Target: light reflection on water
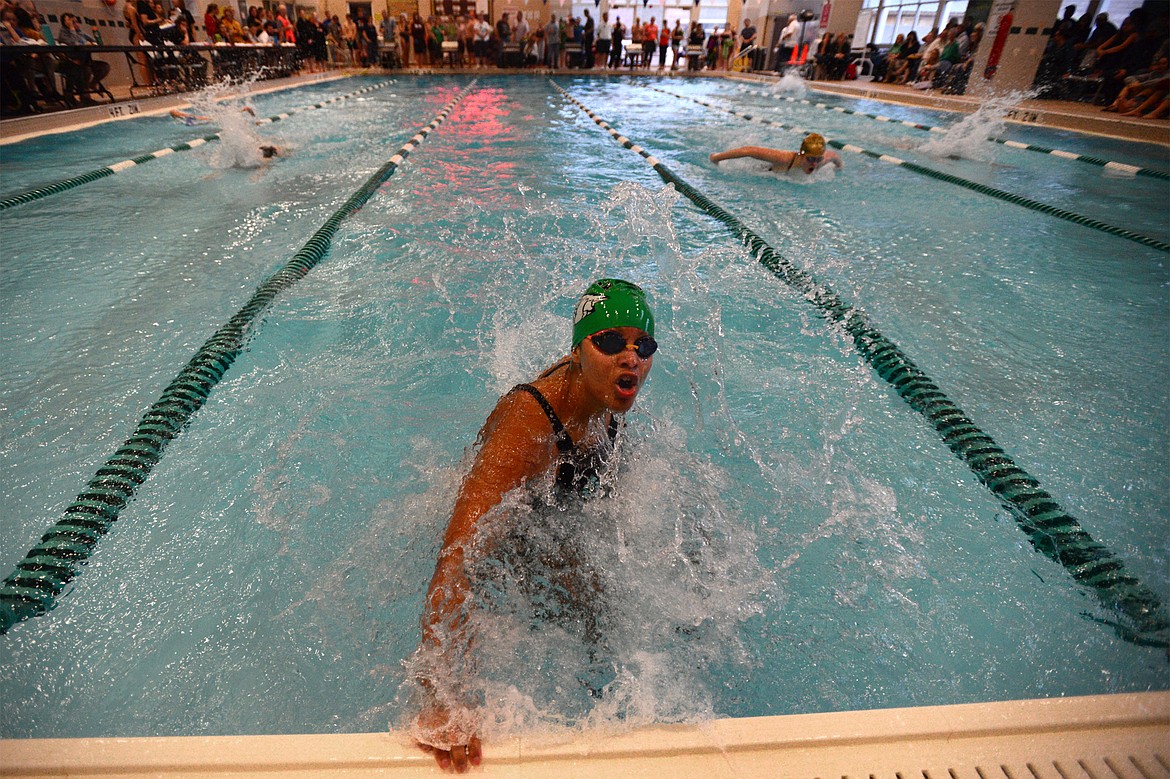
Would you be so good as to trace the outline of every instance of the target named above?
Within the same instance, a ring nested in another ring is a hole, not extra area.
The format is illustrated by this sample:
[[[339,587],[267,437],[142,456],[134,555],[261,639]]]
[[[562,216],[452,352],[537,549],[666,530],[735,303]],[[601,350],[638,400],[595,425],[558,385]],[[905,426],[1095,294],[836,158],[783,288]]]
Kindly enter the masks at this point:
[[[578,515],[623,531],[599,553],[616,588],[600,699],[576,681],[589,654],[557,628],[533,631],[520,621],[497,621],[481,684],[495,734],[518,728],[619,727],[653,721],[1146,689],[1167,685],[1165,662],[1080,617],[1098,608],[1042,557],[929,429],[865,368],[844,339],[750,259],[734,242],[538,80],[486,80],[339,234],[329,259],[274,305],[244,354],[141,490],[55,613],[23,624],[0,642],[0,735],[124,735],[378,730],[408,714],[400,686],[417,639],[417,619],[468,446],[497,396],[564,353],[572,300],[593,277],[623,274],[645,285],[655,304],[663,347],[632,424],[628,466],[616,492]],[[792,141],[617,82],[580,80],[564,86],[640,143],[667,148],[668,164],[868,312],[960,405],[1159,593],[1167,594],[1167,295],[1165,261],[1154,252],[1001,208],[853,158],[834,179],[801,186],[706,165],[710,150],[753,141],[779,146]],[[452,80],[416,81],[339,110],[313,112],[278,128],[295,153],[257,171],[220,168],[196,152],[162,174],[100,183],[122,222],[152,226],[93,245],[104,216],[75,213],[44,241],[54,202],[5,214],[7,265],[3,271],[5,453],[3,563],[10,566],[56,516],[203,339],[453,93]],[[1058,169],[1056,177],[1103,201],[1126,183]],[[259,114],[319,99],[292,93],[256,99]],[[1009,175],[1042,178],[1048,164],[1012,158]],[[856,129],[841,117],[827,117],[831,137]],[[690,82],[672,88],[700,93],[720,86]]]

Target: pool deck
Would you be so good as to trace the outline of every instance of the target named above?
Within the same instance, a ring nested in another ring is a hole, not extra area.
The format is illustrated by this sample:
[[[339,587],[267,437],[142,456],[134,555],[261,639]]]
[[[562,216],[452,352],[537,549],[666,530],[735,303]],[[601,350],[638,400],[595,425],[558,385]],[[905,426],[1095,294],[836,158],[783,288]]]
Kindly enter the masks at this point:
[[[724,777],[819,779],[1163,779],[1170,777],[1170,692],[1158,692],[962,705],[718,720],[700,726],[661,726],[620,734],[589,733],[557,744],[519,738],[485,745],[484,765],[472,773],[500,777],[533,777],[717,779]],[[0,777],[145,777],[419,777],[439,774],[432,759],[394,733],[364,734],[155,738],[0,740]]]
[[[1170,121],[1121,117],[1088,103],[1045,100],[1022,100],[1009,111],[1009,121],[1020,124],[1036,125],[1127,140],[1158,144],[1170,149]],[[387,71],[334,70],[257,83],[249,89],[251,95],[360,74],[383,75],[393,78],[407,78],[418,75],[459,75],[463,76],[534,75],[569,77],[585,75],[618,77],[723,78],[766,86],[777,84],[780,78],[774,73],[701,72],[697,73],[618,70],[537,70],[428,68]],[[47,133],[66,132],[99,123],[165,112],[188,104],[186,96],[180,93],[159,97],[134,100],[114,89],[118,102],[57,112],[0,120],[0,146]],[[905,86],[861,81],[817,81],[807,83],[811,91],[970,114],[980,106],[981,99],[969,96],[950,96]]]

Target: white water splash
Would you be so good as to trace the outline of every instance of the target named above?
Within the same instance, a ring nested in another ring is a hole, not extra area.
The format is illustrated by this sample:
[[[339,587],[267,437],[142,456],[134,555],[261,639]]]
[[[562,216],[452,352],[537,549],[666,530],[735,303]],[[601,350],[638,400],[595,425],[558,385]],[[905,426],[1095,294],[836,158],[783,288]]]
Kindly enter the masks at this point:
[[[770,87],[769,91],[777,95],[783,95],[801,98],[806,96],[808,92],[807,82],[802,78],[796,70],[790,70],[775,84]]]
[[[983,161],[994,160],[995,145],[987,142],[989,138],[999,137],[1006,125],[1006,113],[1024,100],[1034,97],[1033,93],[1013,92],[1002,95],[991,96],[974,112],[968,115],[941,135],[934,135],[917,149],[922,152],[935,158],[962,158]]]

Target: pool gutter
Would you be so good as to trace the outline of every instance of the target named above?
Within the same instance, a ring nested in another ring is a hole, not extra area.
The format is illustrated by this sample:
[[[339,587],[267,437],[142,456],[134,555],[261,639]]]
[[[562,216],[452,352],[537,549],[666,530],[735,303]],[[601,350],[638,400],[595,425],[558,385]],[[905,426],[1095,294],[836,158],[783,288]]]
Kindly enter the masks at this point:
[[[946,779],[1163,779],[1170,777],[1170,692],[1159,692],[719,720],[696,726],[660,726],[621,734],[587,733],[562,742],[523,737],[486,744],[483,772],[500,778],[533,776],[694,778],[739,777]],[[438,773],[433,760],[395,733],[367,734],[0,740],[0,775],[15,777],[63,776],[82,777],[203,777],[432,776]]]

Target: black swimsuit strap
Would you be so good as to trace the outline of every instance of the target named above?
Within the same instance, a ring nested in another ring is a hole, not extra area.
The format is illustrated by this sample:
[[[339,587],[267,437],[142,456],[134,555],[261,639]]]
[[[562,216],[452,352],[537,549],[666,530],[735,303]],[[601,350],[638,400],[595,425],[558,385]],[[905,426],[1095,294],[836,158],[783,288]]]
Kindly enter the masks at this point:
[[[575,446],[570,436],[549,402],[538,389],[529,384],[518,384],[511,391],[522,390],[533,396],[541,406],[550,422],[555,436],[558,450],[562,453],[570,453],[574,451]]]

